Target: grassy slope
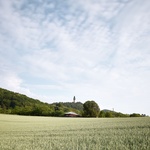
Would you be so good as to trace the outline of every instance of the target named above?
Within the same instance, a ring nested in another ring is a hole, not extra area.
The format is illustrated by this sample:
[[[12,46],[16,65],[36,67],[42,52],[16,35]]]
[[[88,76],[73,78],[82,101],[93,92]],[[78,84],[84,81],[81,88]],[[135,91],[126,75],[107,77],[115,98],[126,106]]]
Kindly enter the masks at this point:
[[[134,149],[145,150],[150,149],[149,143],[150,141],[150,117],[138,118],[115,118],[111,119],[89,118],[66,118],[44,117],[39,117],[8,115],[4,115],[0,114],[0,138],[1,140],[0,145],[0,149],[5,150],[13,150],[11,149],[20,150],[26,150],[24,149],[33,150],[65,150],[82,150],[89,149],[87,150],[109,149],[113,150],[118,149]]]

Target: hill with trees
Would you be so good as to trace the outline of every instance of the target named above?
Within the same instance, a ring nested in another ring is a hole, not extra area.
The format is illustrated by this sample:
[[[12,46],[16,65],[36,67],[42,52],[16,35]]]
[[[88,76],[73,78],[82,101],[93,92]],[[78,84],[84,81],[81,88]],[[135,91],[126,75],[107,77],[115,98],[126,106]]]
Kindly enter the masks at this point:
[[[11,114],[27,115],[38,116],[63,116],[65,112],[72,111],[77,112],[75,113],[81,114],[82,107],[82,103],[56,103],[50,104],[42,102],[39,100],[28,97],[25,95],[17,93],[4,89],[0,88],[0,113]]]
[[[83,104],[80,102],[75,102],[77,103],[73,102],[59,102],[57,103],[53,103],[53,105],[60,105],[61,106],[62,105],[66,107],[67,107],[81,111],[83,111]]]
[[[0,113],[9,114],[27,115],[38,116],[64,116],[65,112],[74,112],[84,117],[136,117],[147,116],[142,114],[142,115],[134,113],[129,115],[130,114],[125,114],[118,112],[111,111],[107,110],[108,111],[105,110],[100,111],[99,107],[94,101],[87,101],[83,104],[80,102],[62,102],[54,103],[50,104],[42,102],[39,100],[28,97],[25,95],[7,90],[2,88],[0,88]]]

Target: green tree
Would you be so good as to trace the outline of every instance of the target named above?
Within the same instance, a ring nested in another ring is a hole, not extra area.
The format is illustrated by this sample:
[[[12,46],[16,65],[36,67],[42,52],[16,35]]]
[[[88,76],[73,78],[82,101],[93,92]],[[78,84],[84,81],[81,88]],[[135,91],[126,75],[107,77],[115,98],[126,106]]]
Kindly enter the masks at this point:
[[[134,114],[130,114],[130,117],[141,117],[141,115],[136,113],[132,113]]]
[[[105,113],[106,115],[105,111],[100,111],[99,116],[100,117],[105,117]]]
[[[109,112],[106,112],[105,117],[111,118],[112,116],[113,118],[113,113],[111,111],[107,111]]]
[[[100,112],[100,109],[98,105],[95,101],[86,101],[83,105],[83,110],[84,114],[83,112],[84,116],[89,117],[98,117]]]

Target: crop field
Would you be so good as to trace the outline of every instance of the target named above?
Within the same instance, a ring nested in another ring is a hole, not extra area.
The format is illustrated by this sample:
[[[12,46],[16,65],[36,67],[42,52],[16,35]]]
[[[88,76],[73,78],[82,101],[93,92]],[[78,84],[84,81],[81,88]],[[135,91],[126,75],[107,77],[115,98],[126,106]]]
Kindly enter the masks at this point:
[[[70,118],[36,117],[26,116],[8,115],[4,115],[0,114],[0,150],[150,150],[150,117],[136,118],[113,118],[109,119],[103,118]]]

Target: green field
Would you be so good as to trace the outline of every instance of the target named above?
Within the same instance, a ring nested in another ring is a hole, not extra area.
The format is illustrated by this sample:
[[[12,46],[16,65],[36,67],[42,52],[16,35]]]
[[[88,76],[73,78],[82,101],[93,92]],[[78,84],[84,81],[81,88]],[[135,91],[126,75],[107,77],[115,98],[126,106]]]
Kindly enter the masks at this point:
[[[150,117],[136,118],[113,118],[109,119],[103,118],[105,119],[99,118],[62,118],[42,117],[38,117],[10,115],[4,115],[0,114],[0,150],[104,150],[109,150],[107,149],[114,150],[150,150]]]

